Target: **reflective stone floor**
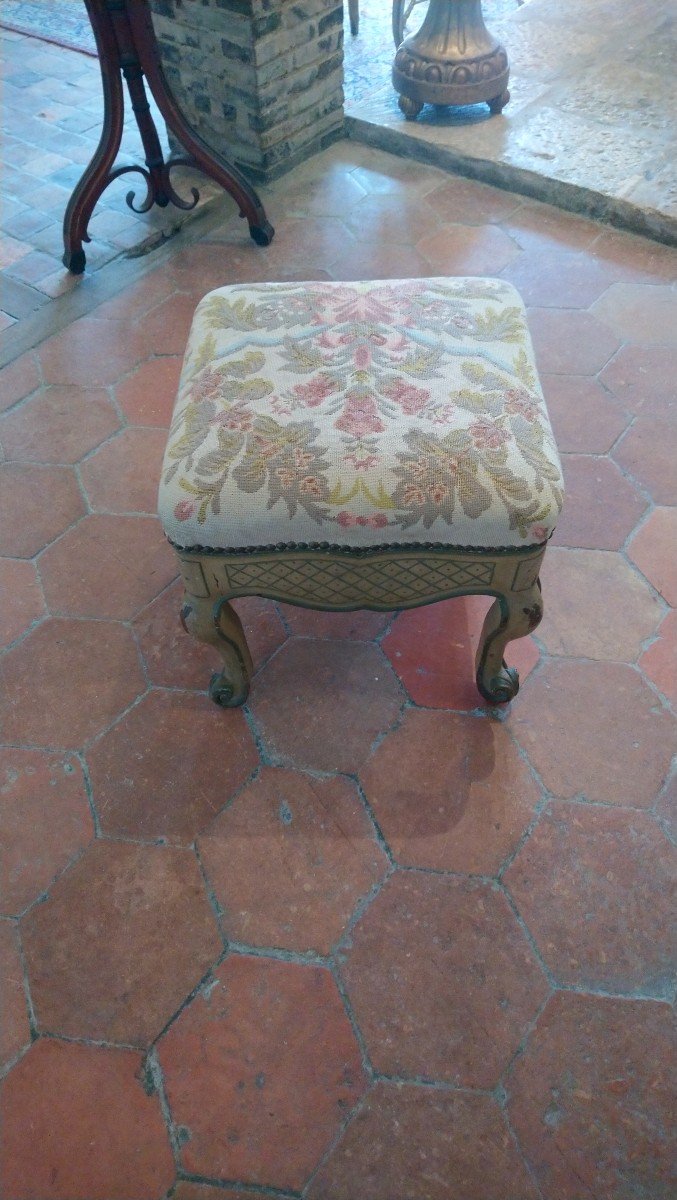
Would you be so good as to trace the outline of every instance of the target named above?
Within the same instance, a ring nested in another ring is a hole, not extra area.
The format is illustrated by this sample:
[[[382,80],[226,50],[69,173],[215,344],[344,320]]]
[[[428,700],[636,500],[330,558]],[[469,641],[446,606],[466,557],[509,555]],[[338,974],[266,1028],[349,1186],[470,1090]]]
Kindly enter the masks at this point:
[[[1,333],[0,410],[0,1192],[5,1200],[246,1200],[668,1200],[674,1195],[674,919],[677,690],[677,420],[677,250],[346,140],[264,191],[277,236],[267,250],[254,246],[228,200],[216,200],[147,256],[105,261],[105,243],[92,243],[92,269],[64,293],[56,252],[45,279],[17,280],[42,299]],[[486,602],[462,599],[407,613],[322,615],[254,599],[239,604],[257,666],[248,707],[218,711],[204,694],[215,661],[181,631],[176,565],[153,514],[160,461],[191,314],[203,292],[232,280],[394,278],[435,273],[497,275],[515,282],[524,297],[568,487],[566,509],[545,560],[543,625],[511,651],[524,685],[508,711],[487,709],[474,690],[472,660]]]

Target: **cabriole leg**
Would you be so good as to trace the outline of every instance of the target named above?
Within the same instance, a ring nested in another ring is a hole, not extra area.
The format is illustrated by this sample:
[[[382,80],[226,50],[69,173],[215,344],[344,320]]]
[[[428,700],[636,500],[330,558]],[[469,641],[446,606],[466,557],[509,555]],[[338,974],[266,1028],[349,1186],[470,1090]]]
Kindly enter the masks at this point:
[[[212,645],[219,651],[224,663],[223,671],[212,676],[209,688],[209,695],[214,702],[223,707],[234,707],[243,704],[247,698],[253,665],[246,639],[239,617],[230,604],[222,599],[198,598],[186,593],[181,613],[181,619],[185,629],[199,641]]]
[[[538,579],[529,589],[515,593],[507,593],[496,599],[486,616],[476,656],[476,674],[477,686],[483,698],[493,704],[505,703],[513,699],[519,689],[519,679],[517,671],[506,664],[503,657],[507,645],[510,641],[526,636],[534,630],[542,619],[543,609],[540,585]]]

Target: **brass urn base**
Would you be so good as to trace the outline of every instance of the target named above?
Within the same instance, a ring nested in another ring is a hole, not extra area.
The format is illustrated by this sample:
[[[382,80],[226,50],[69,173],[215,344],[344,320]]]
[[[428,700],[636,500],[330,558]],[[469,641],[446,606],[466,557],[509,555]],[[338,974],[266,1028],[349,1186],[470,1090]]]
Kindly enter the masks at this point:
[[[415,120],[425,103],[442,106],[463,106],[486,102],[492,113],[500,113],[510,98],[508,90],[509,68],[506,50],[485,27],[482,14],[481,0],[430,0],[429,10],[419,31],[405,40],[397,51],[392,71],[392,82],[399,95],[399,106],[407,119]]]

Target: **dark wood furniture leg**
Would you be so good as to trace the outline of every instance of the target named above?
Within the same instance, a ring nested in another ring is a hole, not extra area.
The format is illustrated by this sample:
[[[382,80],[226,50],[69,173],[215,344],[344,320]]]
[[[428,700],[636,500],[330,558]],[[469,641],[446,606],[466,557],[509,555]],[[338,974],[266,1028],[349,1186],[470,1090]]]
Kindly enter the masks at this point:
[[[175,191],[169,176],[173,167],[183,165],[198,169],[221,185],[237,202],[242,217],[246,217],[253,240],[260,245],[268,245],[274,234],[258,195],[239,170],[212,151],[187,121],[170,91],[162,67],[147,0],[85,0],[98,48],[104,100],[104,123],[98,147],[69,200],[64,219],[64,265],[74,274],[83,273],[86,260],[83,243],[91,240],[87,232],[88,224],[97,201],[110,182],[129,171],[141,173],[146,184],[146,196],[140,204],[134,205],[135,192],[129,191],[126,202],[135,212],[147,212],[155,202],[160,208],[171,204],[183,209],[191,209],[197,204],[200,193],[193,187],[191,201],[183,200]],[[112,168],[122,139],[124,115],[124,96],[121,74],[125,79],[144,148],[146,168],[136,165]],[[165,160],[147,99],[144,76],[166,124],[186,149],[186,154]]]

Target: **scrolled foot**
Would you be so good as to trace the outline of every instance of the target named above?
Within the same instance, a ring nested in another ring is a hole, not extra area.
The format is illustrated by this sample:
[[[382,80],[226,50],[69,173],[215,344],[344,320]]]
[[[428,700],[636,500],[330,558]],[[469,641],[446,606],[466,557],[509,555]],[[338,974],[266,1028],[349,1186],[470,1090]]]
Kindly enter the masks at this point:
[[[423,102],[415,100],[405,95],[400,95],[398,99],[398,105],[407,120],[415,120],[424,107]]]
[[[510,93],[507,89],[500,95],[493,98],[487,102],[491,115],[499,115],[510,100]]]
[[[477,674],[477,686],[480,693],[485,700],[492,704],[505,704],[512,700],[517,694],[519,690],[519,678],[518,673],[515,669],[510,667],[503,661],[502,666],[498,673],[489,678],[484,677],[480,670]]]
[[[226,708],[237,707],[245,703],[249,689],[247,685],[236,688],[233,683],[228,681],[223,673],[215,673],[210,680],[209,689],[209,695],[211,700],[220,707]]]
[[[64,265],[70,273],[77,275],[84,273],[86,260],[85,252],[82,248],[78,250],[65,251],[62,260]]]
[[[257,245],[264,246],[270,245],[274,236],[275,231],[272,225],[266,220],[262,225],[256,226],[250,226],[250,235]]]

